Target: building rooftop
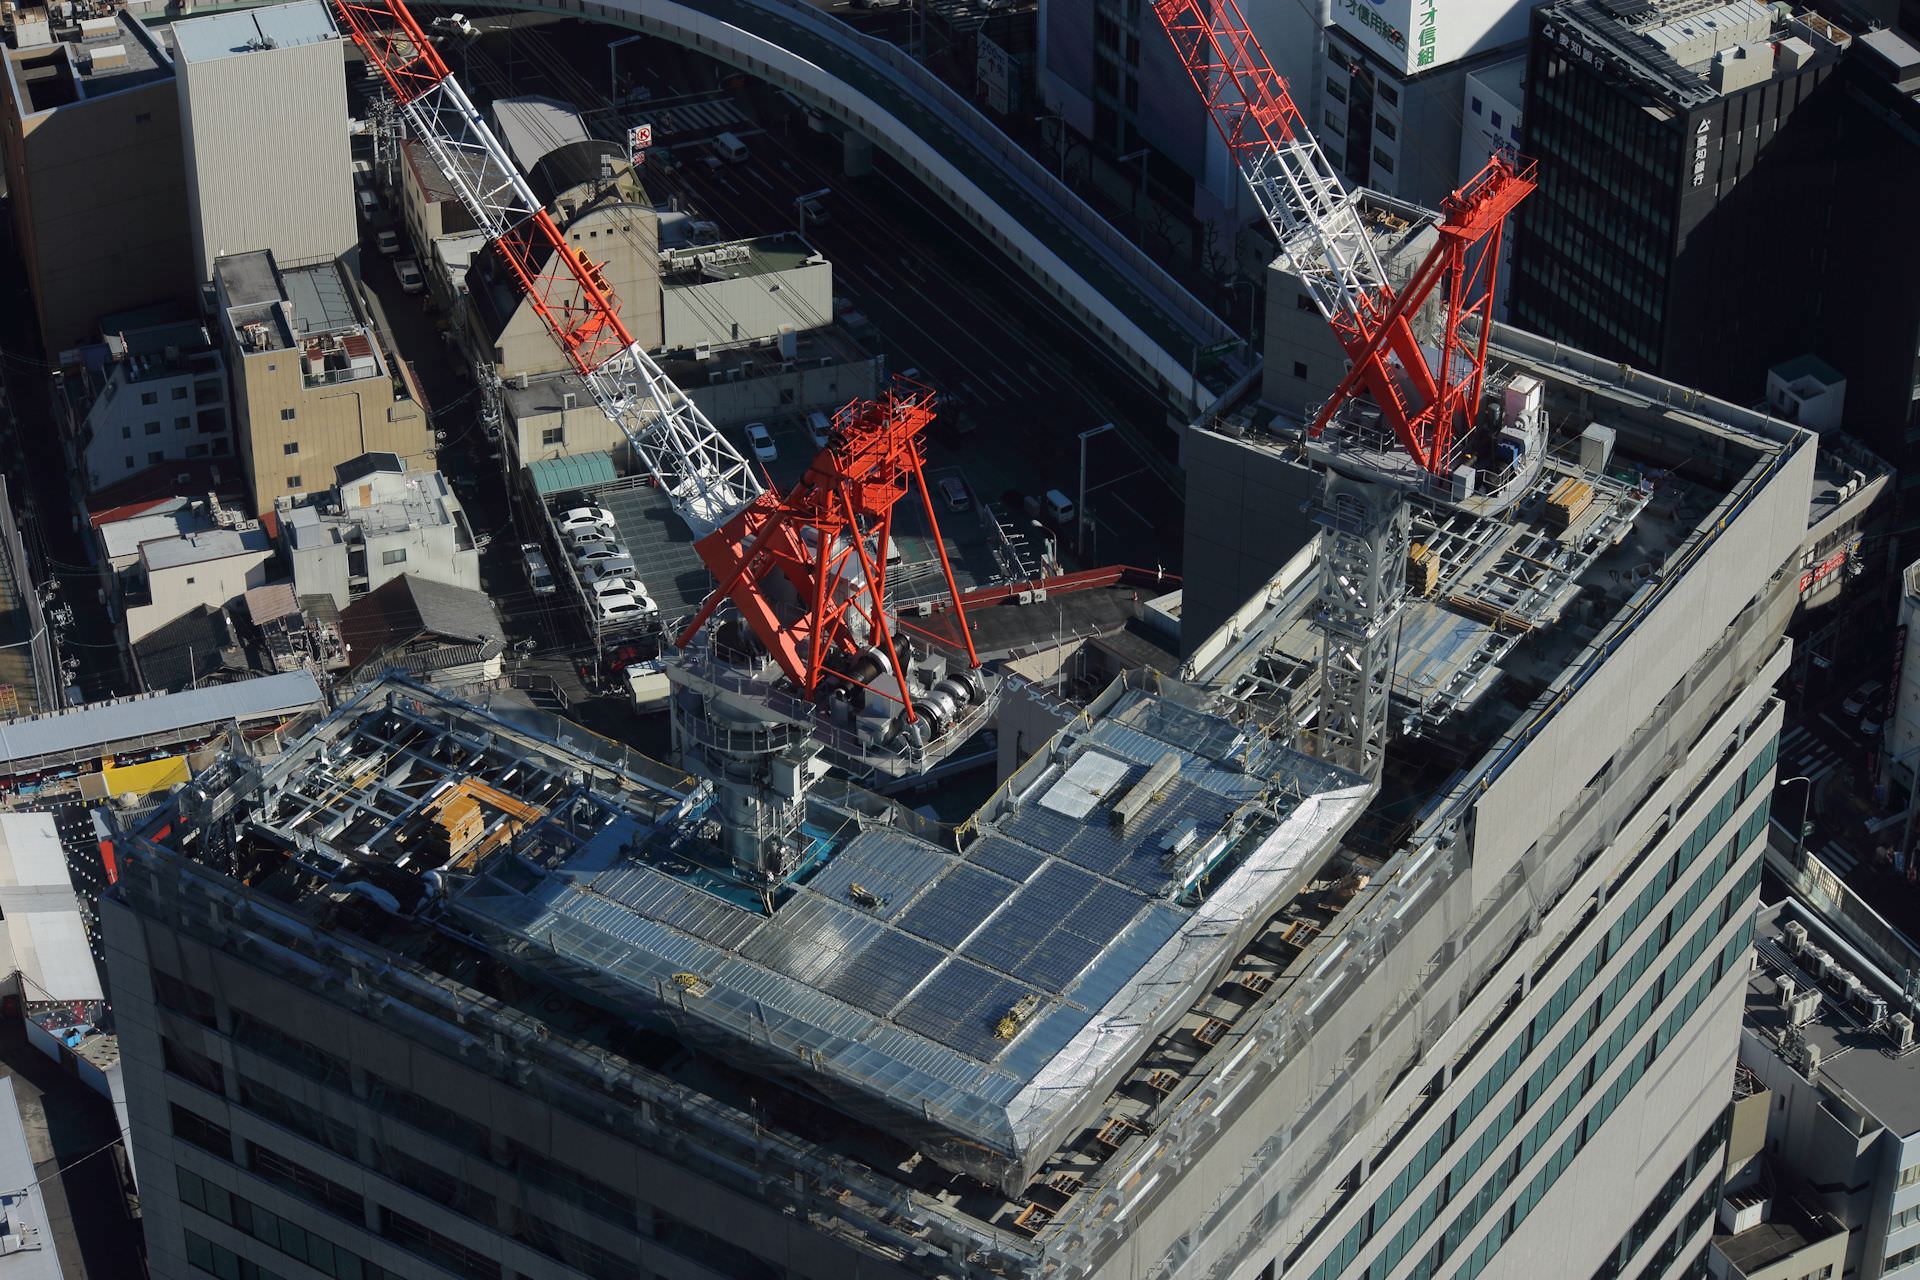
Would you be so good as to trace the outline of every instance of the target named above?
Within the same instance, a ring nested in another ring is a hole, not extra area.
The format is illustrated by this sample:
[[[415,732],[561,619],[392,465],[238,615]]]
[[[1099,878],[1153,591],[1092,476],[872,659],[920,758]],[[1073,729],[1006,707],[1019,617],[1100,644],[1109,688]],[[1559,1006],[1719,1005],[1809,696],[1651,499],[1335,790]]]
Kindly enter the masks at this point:
[[[1557,42],[1579,59],[1620,72],[1660,111],[1679,114],[1737,91],[1834,59],[1853,37],[1812,11],[1794,13],[1752,0],[1563,0],[1540,11],[1559,33]]]
[[[54,819],[46,813],[0,813],[0,945],[7,952],[0,960],[7,972],[20,972],[25,999],[30,1003],[100,1001],[104,994]],[[0,1252],[0,1277],[5,1277],[4,1254]]]
[[[111,18],[89,19],[51,44],[3,52],[9,90],[14,96],[20,117],[56,110],[172,78],[174,64],[160,39],[133,14],[122,9]]]
[[[295,504],[290,500],[278,512],[282,537],[295,552],[404,531],[454,524],[460,535],[457,549],[464,550],[473,545],[463,510],[444,476],[436,471],[419,471],[398,475],[382,470],[351,475],[327,494]],[[370,479],[376,482],[365,502],[359,501],[355,486]]]
[[[1839,1232],[1842,1228],[1830,1219],[1808,1221],[1798,1217],[1790,1218],[1777,1216],[1736,1235],[1716,1237],[1713,1244],[1742,1277],[1760,1272]]]
[[[0,763],[12,769],[49,757],[60,757],[77,752],[97,755],[99,746],[159,736],[235,719],[290,718],[321,703],[318,686],[310,672],[299,671],[182,693],[117,699],[25,719],[0,721]]]
[[[461,202],[460,189],[434,154],[424,143],[416,139],[407,139],[402,142],[402,153],[425,200],[429,203]],[[454,162],[463,168],[470,185],[484,191],[496,188],[505,175],[497,174],[491,156],[483,152],[462,152],[453,153]]]
[[[718,1116],[687,1160],[714,1149],[752,1184],[834,1188],[806,1210],[895,1256],[937,1252],[958,1265],[1098,1274],[1129,1213],[1157,1199],[1197,1146],[1246,1119],[1276,1061],[1365,985],[1408,980],[1381,967],[1385,944],[1469,877],[1487,912],[1514,909],[1543,888],[1522,871],[1540,809],[1571,810],[1620,742],[1592,731],[1627,705],[1637,724],[1802,543],[1813,438],[1785,423],[1502,329],[1498,361],[1539,371],[1551,452],[1563,459],[1595,421],[1618,433],[1594,514],[1543,543],[1536,507],[1435,529],[1464,626],[1489,563],[1539,594],[1541,607],[1513,606],[1529,641],[1497,657],[1485,691],[1450,715],[1406,724],[1402,703],[1380,789],[1311,755],[1282,680],[1285,635],[1313,610],[1313,543],[1183,681],[1133,670],[1063,721],[964,823],[947,828],[831,778],[804,794],[791,875],[768,888],[734,878],[715,791],[566,722],[520,711],[496,716],[398,681],[376,684],[274,763],[226,760],[125,846],[145,869],[123,882],[251,896],[247,928],[336,969],[371,951],[432,1044],[484,1043],[492,1020],[573,1087],[672,1091],[674,1117]],[[222,823],[251,888],[193,864],[200,822]],[[485,821],[457,844],[431,802],[454,790],[477,801]],[[1470,823],[1472,863],[1448,849]],[[1299,441],[1246,439],[1285,458]]]
[[[661,287],[668,290],[692,287],[713,282],[772,274],[809,265],[824,265],[827,260],[795,232],[773,235],[721,244],[667,250],[662,255]],[[821,317],[823,325],[830,318]]]
[[[48,1214],[12,1078],[0,1077],[0,1185],[10,1189],[0,1193],[0,1215],[4,1220],[7,1237],[18,1239],[18,1245],[0,1254],[0,1280],[62,1280],[64,1274],[55,1244],[55,1231]]]
[[[1791,1065],[1817,1082],[1830,1097],[1829,1109],[1845,1108],[1904,1139],[1920,1133],[1920,1053],[1899,1048],[1882,1019],[1907,1007],[1897,986],[1883,974],[1865,969],[1839,950],[1821,919],[1789,900],[1759,913],[1756,932],[1757,965],[1748,982],[1745,1027]],[[1817,992],[1819,999],[1814,1013],[1796,1028],[1782,999],[1783,978],[1799,996]],[[1795,1046],[1805,1046],[1818,1055],[1817,1067],[1809,1071],[1805,1057],[1795,1061]],[[1849,974],[1864,985],[1855,990],[1846,982]],[[1797,944],[1794,925],[1809,945]]]
[[[178,61],[191,65],[271,50],[340,40],[340,35],[327,6],[319,0],[294,0],[288,3],[187,19],[172,25],[174,50]]]
[[[266,532],[253,522],[253,527],[201,529],[142,542],[139,549],[142,560],[149,572],[178,568],[245,555],[257,555],[271,551],[272,542]]]
[[[280,278],[284,297],[290,305],[295,334],[303,338],[360,330],[364,327],[346,281],[337,266],[327,263],[308,267],[284,270]]]
[[[580,113],[570,105],[558,99],[532,95],[496,99],[491,108],[495,132],[523,173],[530,173],[549,152],[566,145],[590,140],[591,136]]]

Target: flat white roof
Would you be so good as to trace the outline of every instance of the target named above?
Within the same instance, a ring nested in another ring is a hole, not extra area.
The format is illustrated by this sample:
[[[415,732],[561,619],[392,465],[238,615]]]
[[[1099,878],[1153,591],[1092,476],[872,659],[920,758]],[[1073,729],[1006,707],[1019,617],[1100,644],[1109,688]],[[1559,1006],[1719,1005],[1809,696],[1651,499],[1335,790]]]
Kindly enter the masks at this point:
[[[338,40],[340,36],[326,5],[319,0],[295,0],[291,3],[256,9],[209,15],[172,24],[175,57],[179,62],[191,64],[294,46]]]
[[[41,1189],[36,1182],[36,1174],[12,1078],[0,1076],[0,1189],[1,1234],[18,1241],[13,1249],[0,1254],[0,1280],[63,1280],[64,1275],[49,1223]]]
[[[19,971],[26,1001],[94,1001],[104,996],[53,817],[45,813],[0,814],[0,928],[4,929],[6,955],[0,961],[6,972]]]

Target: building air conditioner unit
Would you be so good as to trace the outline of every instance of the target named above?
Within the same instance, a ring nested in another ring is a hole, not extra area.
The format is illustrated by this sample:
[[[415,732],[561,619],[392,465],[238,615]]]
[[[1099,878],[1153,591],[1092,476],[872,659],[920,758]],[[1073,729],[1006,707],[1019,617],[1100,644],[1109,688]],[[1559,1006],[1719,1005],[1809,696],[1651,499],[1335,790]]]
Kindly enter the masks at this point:
[[[1811,1080],[1818,1072],[1822,1064],[1823,1054],[1819,1046],[1809,1043],[1802,1048],[1801,1063],[1805,1075]]]
[[[1801,1027],[1812,1021],[1822,1004],[1822,993],[1816,990],[1809,990],[1798,994],[1787,1009],[1789,1025],[1796,1027]]]
[[[1831,957],[1820,946],[1808,945],[1801,955],[1815,980],[1824,980],[1832,970]]]
[[[693,358],[697,361],[705,361],[711,359],[712,353],[710,344],[697,344],[693,349]]]
[[[1877,995],[1869,997],[1866,1013],[1870,1027],[1878,1027],[1884,1025],[1888,1016],[1888,1005],[1885,999]]]
[[[529,375],[525,370],[518,372],[515,376],[515,384],[518,389],[525,390],[529,387]]]
[[[1790,954],[1797,956],[1803,952],[1806,946],[1808,934],[1805,925],[1798,921],[1789,921],[1782,930],[1783,939]]]
[[[1887,1023],[1887,1033],[1897,1052],[1903,1052],[1911,1048],[1914,1042],[1914,1022],[1906,1013],[1894,1013]]]
[[[1778,979],[1778,998],[1780,1005],[1783,1009],[1790,1009],[1797,993],[1797,985],[1792,978],[1784,975]]]

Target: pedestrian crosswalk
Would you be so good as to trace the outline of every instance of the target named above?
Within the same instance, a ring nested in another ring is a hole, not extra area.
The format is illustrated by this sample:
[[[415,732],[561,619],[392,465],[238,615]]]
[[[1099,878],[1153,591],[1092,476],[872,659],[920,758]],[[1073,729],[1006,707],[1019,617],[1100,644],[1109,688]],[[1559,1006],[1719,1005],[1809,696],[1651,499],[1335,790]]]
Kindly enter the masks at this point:
[[[651,120],[657,136],[670,137],[680,134],[706,131],[717,132],[746,122],[746,115],[729,99],[714,99],[658,109],[651,113]]]
[[[1841,764],[1839,751],[1823,740],[1817,737],[1805,726],[1798,726],[1788,731],[1782,738],[1779,754],[1779,776],[1807,776],[1816,784]]]
[[[1837,875],[1844,879],[1850,877],[1858,865],[1859,858],[1837,841],[1829,841],[1813,852],[1813,856]]]

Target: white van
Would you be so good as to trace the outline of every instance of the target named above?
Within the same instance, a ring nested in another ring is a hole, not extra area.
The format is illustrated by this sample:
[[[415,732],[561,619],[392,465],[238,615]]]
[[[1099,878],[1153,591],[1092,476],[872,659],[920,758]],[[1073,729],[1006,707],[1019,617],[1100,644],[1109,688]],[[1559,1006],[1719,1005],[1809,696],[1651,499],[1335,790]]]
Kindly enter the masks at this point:
[[[744,143],[732,132],[723,132],[714,139],[712,144],[715,154],[730,163],[739,163],[748,159],[748,150]]]
[[[806,428],[809,436],[816,448],[825,448],[829,445],[831,421],[825,413],[820,411],[812,411],[806,415]]]
[[[1047,518],[1057,526],[1065,526],[1075,519],[1076,510],[1074,502],[1060,490],[1056,488],[1048,490],[1044,496],[1044,505]]]

